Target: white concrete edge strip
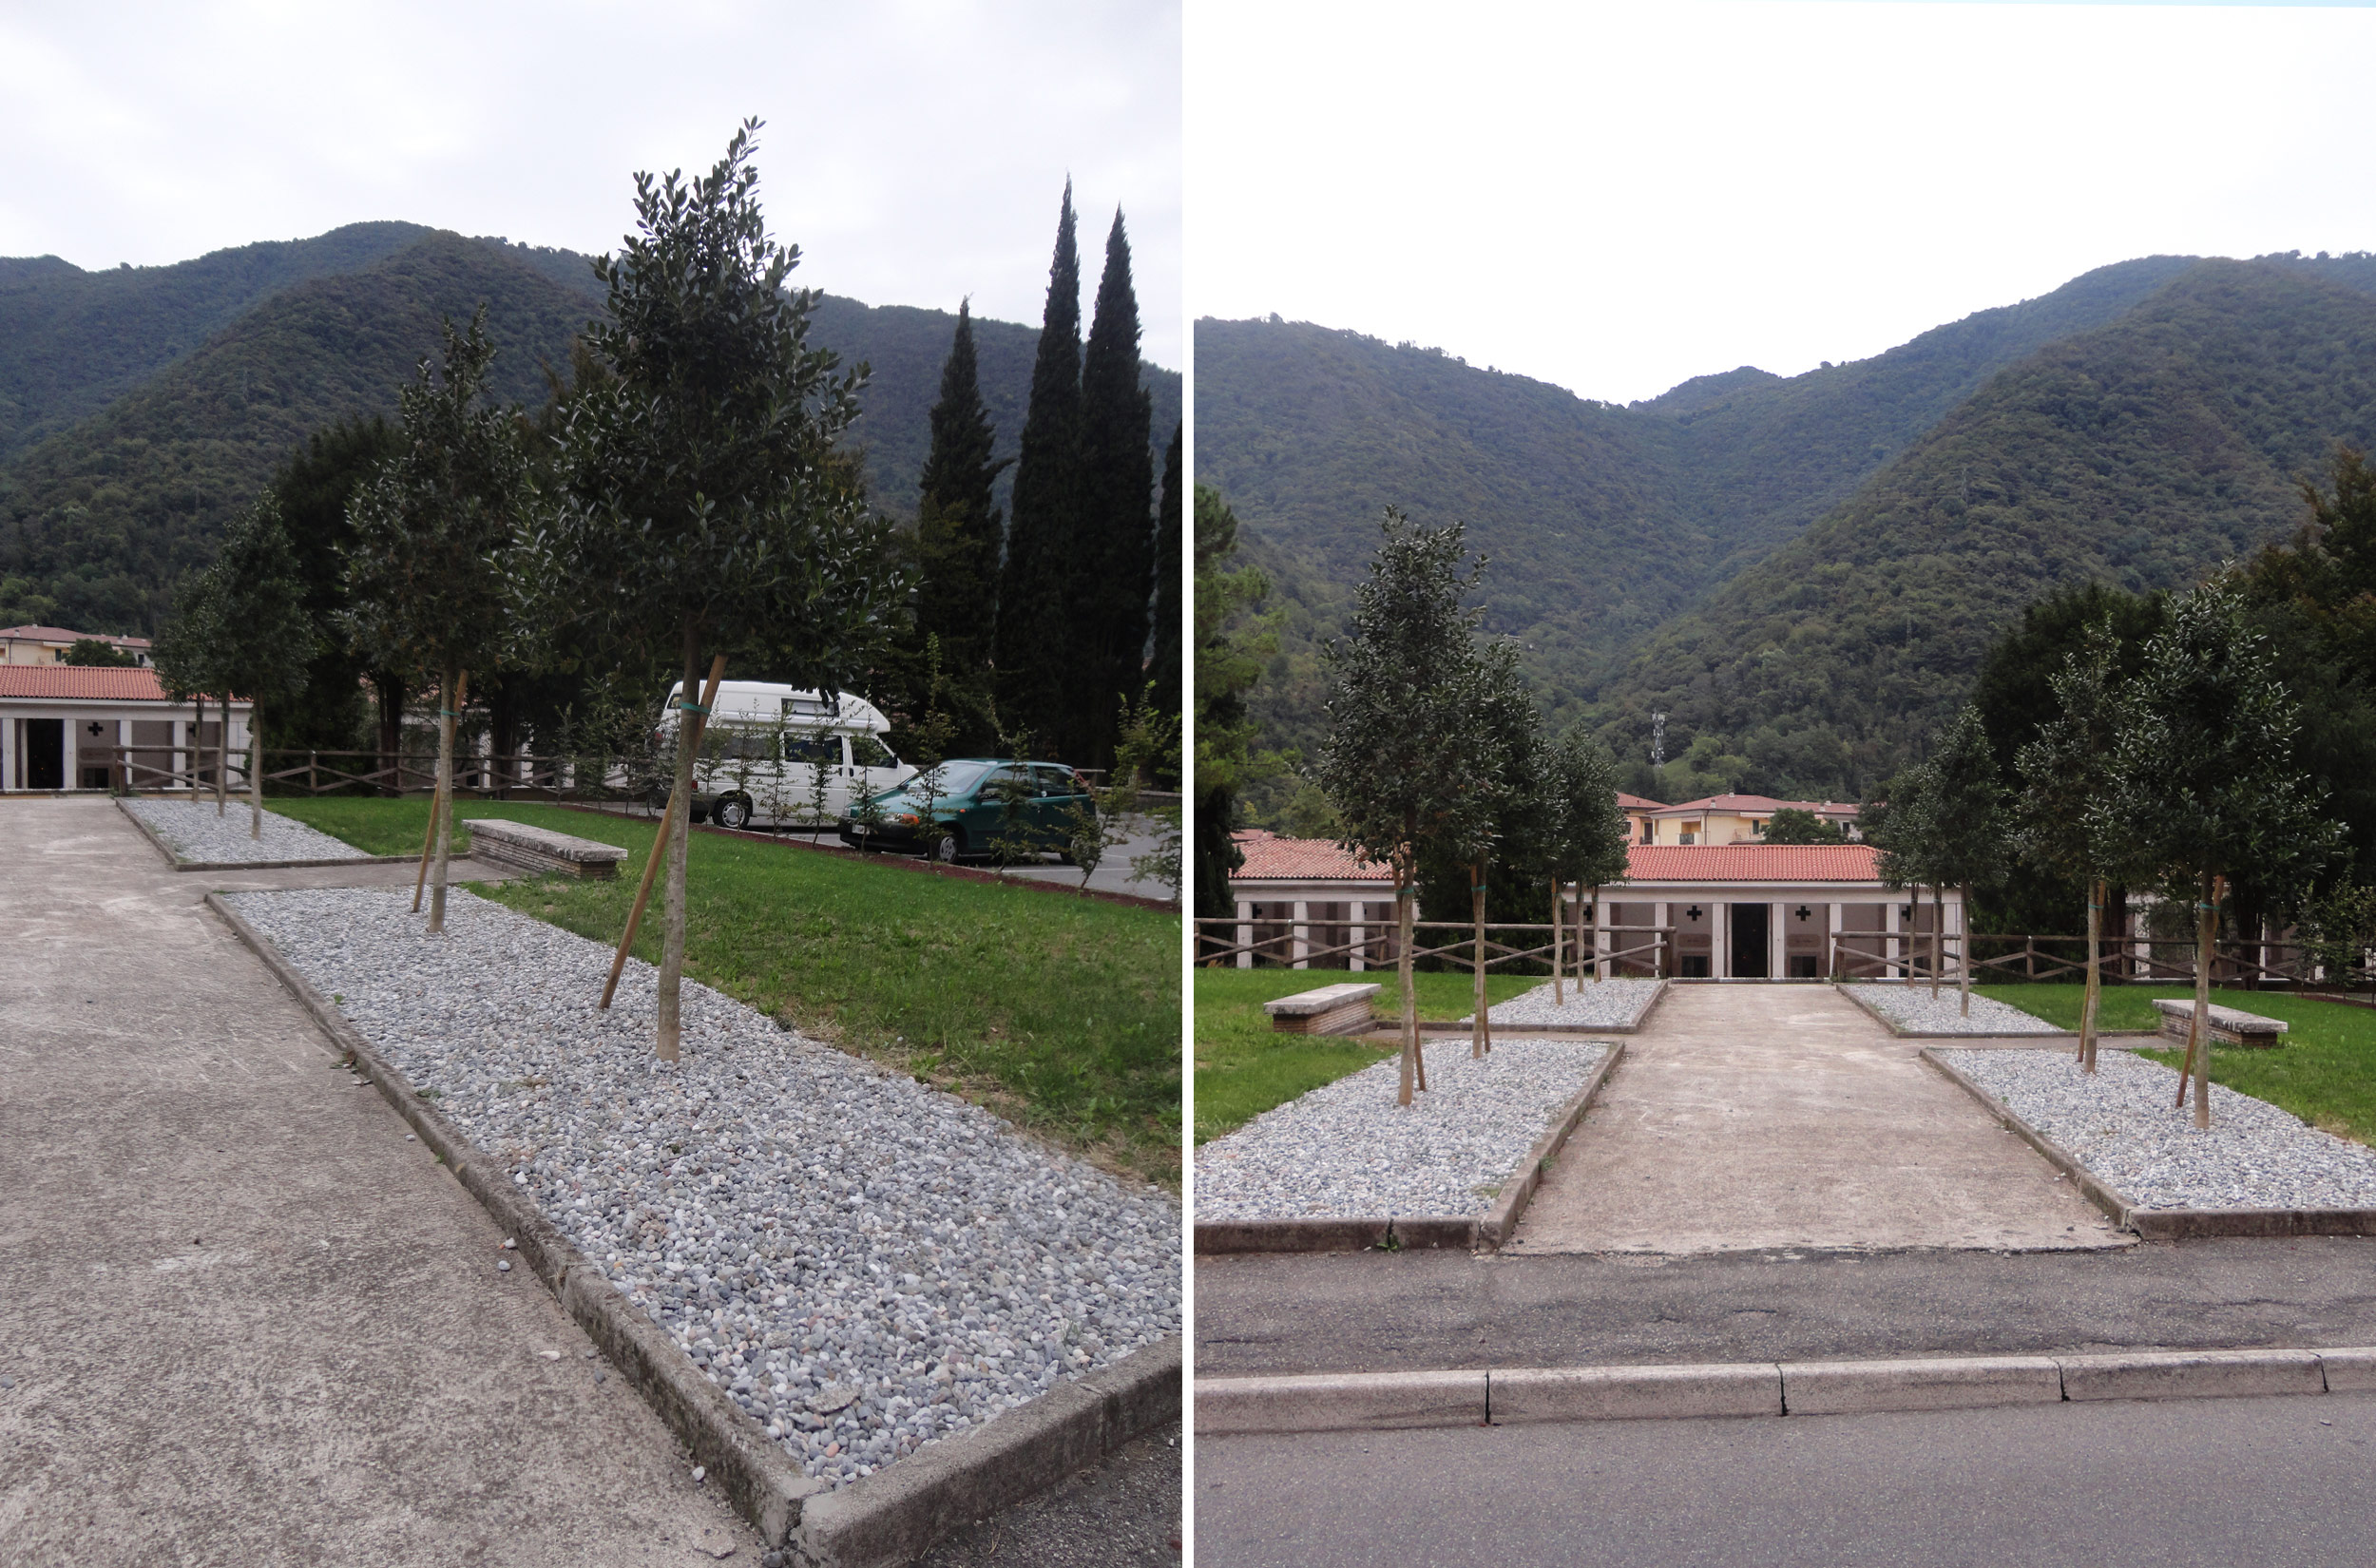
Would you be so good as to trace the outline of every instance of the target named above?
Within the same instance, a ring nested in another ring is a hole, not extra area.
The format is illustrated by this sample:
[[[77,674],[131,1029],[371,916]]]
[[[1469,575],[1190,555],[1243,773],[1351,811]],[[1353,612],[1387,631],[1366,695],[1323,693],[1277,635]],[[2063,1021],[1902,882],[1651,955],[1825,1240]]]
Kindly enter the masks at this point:
[[[2376,1347],[2319,1349],[2225,1349],[1885,1360],[1664,1365],[1198,1378],[1194,1394],[1197,1435],[1323,1432],[1634,1419],[1680,1419],[1921,1411],[2097,1401],[2376,1392]]]
[[[129,809],[125,795],[112,797],[120,812],[147,838],[165,859],[170,869],[178,872],[243,870],[354,866],[416,861],[415,855],[371,856],[265,861],[192,861],[182,859],[149,824]]]
[[[949,1531],[1006,1508],[1086,1467],[1181,1412],[1183,1341],[1177,1334],[1045,1393],[970,1433],[934,1443],[834,1492],[805,1475],[754,1420],[696,1368],[655,1322],[628,1303],[524,1195],[354,1029],[220,893],[209,892],[204,904],[249,947],[464,1186],[515,1240],[522,1257],[650,1406],[712,1473],[735,1507],[770,1546],[785,1546],[817,1568],[886,1568],[911,1561]]]
[[[1482,1250],[1496,1251],[1509,1240],[1548,1168],[1578,1127],[1626,1050],[1625,1041],[1612,1041],[1581,1087],[1555,1116],[1504,1185],[1478,1225],[1477,1243]]]

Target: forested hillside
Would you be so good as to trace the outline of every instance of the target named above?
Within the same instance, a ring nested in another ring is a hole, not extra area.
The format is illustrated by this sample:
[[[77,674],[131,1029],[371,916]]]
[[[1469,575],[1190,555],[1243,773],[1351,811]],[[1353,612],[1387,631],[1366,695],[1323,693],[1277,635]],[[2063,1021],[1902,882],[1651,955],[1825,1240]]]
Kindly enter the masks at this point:
[[[86,273],[53,258],[0,260],[0,622],[43,619],[104,631],[152,632],[180,575],[209,558],[221,527],[308,433],[350,413],[393,411],[395,389],[438,344],[438,321],[488,304],[498,395],[534,406],[546,396],[546,366],[566,367],[571,337],[604,299],[587,257],[392,222],[353,225],[314,239],[240,247],[174,266]],[[954,315],[823,296],[816,312],[816,341],[873,369],[854,437],[867,450],[870,488],[885,511],[910,518],[929,437],[929,413],[955,326]],[[1006,453],[1020,431],[1037,329],[975,319],[983,394]],[[1159,452],[1180,415],[1180,376],[1147,365]]]
[[[2291,526],[2297,507],[2287,478],[2367,424],[2360,386],[2375,362],[2357,332],[2376,281],[2376,258],[2230,263],[2157,257],[2103,267],[2037,300],[1975,314],[1868,360],[1783,378],[1748,367],[1686,382],[1658,398],[1620,409],[1419,349],[1277,320],[1198,323],[1199,480],[1219,486],[1243,523],[1246,556],[1273,573],[1284,617],[1280,653],[1254,702],[1270,742],[1310,748],[1322,721],[1314,641],[1329,634],[1390,503],[1431,524],[1463,518],[1489,558],[1486,627],[1523,639],[1529,666],[1555,718],[1587,718],[1628,756],[1646,756],[1648,712],[1670,711],[1669,755],[1698,745],[1693,776],[1798,793],[1849,795],[1966,679],[1980,643],[2044,583],[2125,571],[2186,579],[2221,552]],[[2025,527],[2070,540],[2025,553],[2016,572],[1990,559],[2019,539],[1942,548],[1936,506],[1915,513],[1896,487],[1950,484],[1967,531],[2017,505]],[[1887,630],[1869,592],[1910,604],[1922,651],[1903,668],[1884,651],[1872,675],[1840,661]],[[2228,453],[2185,481],[2160,471],[2162,445],[2192,452],[2180,425]],[[1825,653],[1793,660],[1770,654],[1793,638]],[[2128,508],[2117,526],[2101,515],[2116,489]]]

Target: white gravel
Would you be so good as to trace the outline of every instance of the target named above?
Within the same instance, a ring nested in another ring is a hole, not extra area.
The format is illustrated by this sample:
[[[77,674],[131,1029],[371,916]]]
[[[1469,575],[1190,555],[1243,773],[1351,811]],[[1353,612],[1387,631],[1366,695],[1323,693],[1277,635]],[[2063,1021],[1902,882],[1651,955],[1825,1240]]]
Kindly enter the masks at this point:
[[[2144,1209],[2376,1208],[2376,1150],[2318,1131],[2285,1110],[2214,1083],[2211,1091],[2213,1126],[2202,1133],[2193,1127],[2192,1105],[2174,1109],[2176,1071],[2127,1050],[2101,1048],[2097,1075],[2085,1075],[2069,1051],[2030,1049],[1943,1050],[1941,1056],[2071,1154],[2110,1187]]]
[[[1548,982],[1522,995],[1488,1006],[1487,1016],[1493,1025],[1558,1025],[1595,1028],[1622,1028],[1634,1026],[1656,1000],[1664,982],[1652,978],[1613,978],[1596,983],[1589,980],[1568,983],[1564,1005],[1555,1003],[1555,987]],[[1464,1016],[1459,1022],[1471,1023],[1474,1013]]]
[[[689,980],[682,988],[683,1060],[671,1065],[654,1058],[655,970],[631,962],[610,1012],[595,1010],[609,950],[458,889],[451,894],[445,936],[428,938],[405,890],[329,889],[233,895],[235,906],[426,1096],[504,1169],[568,1238],[814,1477],[843,1484],[936,1438],[970,1429],[1075,1376],[1178,1331],[1180,1320],[1180,1216],[1177,1199],[1048,1150],[967,1102],[787,1031],[760,1013]]]
[[[183,859],[203,862],[249,862],[315,859],[365,859],[368,852],[292,819],[268,811],[263,813],[260,839],[251,837],[251,809],[243,799],[232,799],[219,817],[214,802],[129,797],[123,802]]]
[[[1309,1216],[1396,1217],[1482,1214],[1561,1106],[1572,1098],[1610,1048],[1605,1042],[1542,1039],[1497,1040],[1485,1060],[1473,1061],[1466,1040],[1431,1042],[1426,1055],[1430,1089],[1406,1109],[1396,1105],[1398,1059],[1392,1057],[1259,1115],[1236,1131],[1207,1142],[1197,1153],[1195,1178],[1198,1219],[1270,1219]]]
[[[1971,995],[1969,1017],[1964,1016],[1955,987],[1943,984],[1935,1002],[1926,984],[1854,985],[1844,988],[1904,1029],[1919,1033],[1993,1037],[2065,1033],[2060,1027],[2004,1003],[1977,994]]]

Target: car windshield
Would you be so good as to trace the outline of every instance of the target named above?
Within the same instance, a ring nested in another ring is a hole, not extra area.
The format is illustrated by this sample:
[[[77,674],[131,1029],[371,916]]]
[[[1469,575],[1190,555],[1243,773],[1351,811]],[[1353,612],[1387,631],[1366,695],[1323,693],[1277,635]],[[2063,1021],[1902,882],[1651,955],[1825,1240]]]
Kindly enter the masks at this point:
[[[987,761],[953,761],[941,764],[923,775],[908,780],[897,793],[915,794],[923,793],[929,777],[932,792],[943,797],[960,795],[970,790],[995,765]]]

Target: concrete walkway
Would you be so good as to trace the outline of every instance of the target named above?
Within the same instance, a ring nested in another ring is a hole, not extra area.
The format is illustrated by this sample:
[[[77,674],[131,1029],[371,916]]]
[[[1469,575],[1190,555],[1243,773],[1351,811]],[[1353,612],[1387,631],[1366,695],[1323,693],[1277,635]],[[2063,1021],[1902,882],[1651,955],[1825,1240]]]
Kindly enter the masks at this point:
[[[523,1266],[499,1273],[501,1233],[378,1097],[335,1067],[312,1022],[199,902],[210,889],[408,882],[412,868],[394,866],[175,874],[108,799],[0,799],[0,864],[7,867],[0,981],[0,1560],[13,1565],[155,1563],[660,1564],[758,1560],[757,1539],[691,1477],[672,1439]]]
[[[1987,1118],[1966,1095],[1917,1060],[1919,1042],[1899,1040],[1827,985],[1675,985],[1541,1187],[1507,1250],[1517,1255],[1565,1252],[1680,1253],[1795,1247],[1836,1249],[1953,1248],[2005,1250],[2102,1248],[2132,1243],[2030,1148]]]

